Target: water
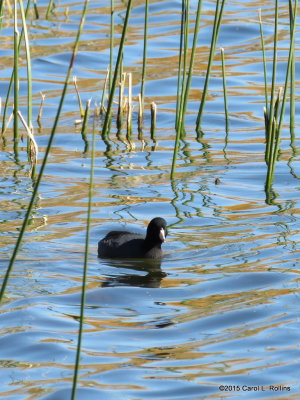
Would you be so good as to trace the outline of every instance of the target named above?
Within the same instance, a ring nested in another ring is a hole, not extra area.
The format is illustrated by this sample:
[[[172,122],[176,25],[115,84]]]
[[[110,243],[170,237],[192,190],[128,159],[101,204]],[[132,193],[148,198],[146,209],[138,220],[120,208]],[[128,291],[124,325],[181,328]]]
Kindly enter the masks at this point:
[[[174,127],[180,2],[151,2],[144,141],[138,139],[136,129],[137,107],[134,112],[133,150],[116,138],[114,124],[108,146],[97,135],[94,197],[87,290],[87,302],[78,393],[78,399],[211,399],[216,398],[275,399],[300,398],[299,375],[299,172],[298,137],[291,142],[287,123],[283,129],[280,160],[277,164],[273,191],[268,198],[265,191],[266,166],[264,160],[263,81],[256,2],[227,2],[219,44],[225,48],[230,124],[229,133],[225,134],[224,112],[220,60],[216,60],[203,120],[203,138],[197,140],[193,129],[199,104],[209,45],[214,2],[203,1],[203,15],[187,122],[187,136],[181,144],[175,179],[169,180],[175,136]],[[74,123],[79,114],[74,88],[70,87],[32,218],[10,279],[1,311],[1,385],[0,396],[5,399],[69,399],[76,350],[87,210],[87,202],[90,168],[90,153]],[[34,80],[34,113],[38,111],[41,89],[46,96],[41,129],[35,128],[41,159],[51,130],[68,64],[71,46],[80,17],[82,3],[60,2],[49,22],[44,19],[47,1],[40,5],[40,19],[30,18]],[[0,266],[4,274],[32,191],[25,142],[20,146],[19,161],[15,160],[10,129],[1,150]],[[84,102],[89,98],[99,101],[109,58],[109,10],[105,2],[91,2],[74,73]],[[142,261],[118,260],[98,260],[97,241],[112,229],[128,229],[143,233],[149,220],[157,215],[165,217],[169,225],[169,234],[162,263],[153,265]],[[134,96],[139,92],[143,31],[143,2],[134,5],[124,59],[125,70],[133,72]],[[12,21],[6,18],[1,37],[1,93],[6,93],[12,62]],[[277,82],[283,83],[288,43],[287,9],[284,3],[280,8],[280,65]],[[154,100],[158,105],[157,144],[149,136],[149,104]],[[263,4],[264,30],[267,39],[272,39],[273,3],[267,2]],[[116,36],[121,32],[123,5],[116,2]],[[20,91],[24,115],[26,108],[26,85],[22,80]],[[299,108],[297,104],[295,132],[299,127]],[[24,65],[20,75],[26,77]],[[299,97],[299,80],[295,91]],[[194,12],[197,4],[191,1]],[[64,14],[69,6],[68,19]]]

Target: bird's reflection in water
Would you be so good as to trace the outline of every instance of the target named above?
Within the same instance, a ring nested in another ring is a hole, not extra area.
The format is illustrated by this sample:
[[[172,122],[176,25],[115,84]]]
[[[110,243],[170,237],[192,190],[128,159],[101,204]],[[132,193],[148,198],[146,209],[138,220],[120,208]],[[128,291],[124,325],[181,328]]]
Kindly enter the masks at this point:
[[[108,266],[116,268],[116,272],[114,275],[106,276],[106,280],[102,283],[101,287],[126,286],[147,287],[152,288],[156,288],[160,287],[161,281],[167,274],[161,270],[161,260],[155,259],[106,259],[102,261]]]

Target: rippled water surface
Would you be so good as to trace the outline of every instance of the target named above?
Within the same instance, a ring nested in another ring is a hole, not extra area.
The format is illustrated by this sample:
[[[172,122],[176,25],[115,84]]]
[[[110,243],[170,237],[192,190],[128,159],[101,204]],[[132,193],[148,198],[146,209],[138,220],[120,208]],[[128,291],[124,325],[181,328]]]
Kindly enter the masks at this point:
[[[220,56],[217,50],[202,127],[204,136],[196,138],[194,128],[206,70],[215,1],[203,1],[201,26],[186,126],[186,137],[180,144],[175,178],[170,179],[175,133],[174,129],[181,3],[177,1],[150,1],[146,109],[143,138],[137,135],[137,96],[139,92],[142,60],[144,1],[134,1],[124,56],[124,70],[133,73],[134,112],[132,146],[125,141],[125,130],[117,140],[114,119],[107,143],[97,134],[94,189],[84,331],[77,399],[194,399],[245,398],[299,399],[299,315],[300,309],[299,242],[300,176],[299,155],[299,108],[296,104],[295,131],[290,133],[287,114],[282,136],[280,156],[271,193],[265,191],[266,176],[263,109],[264,103],[262,62],[257,11],[262,6],[266,44],[272,46],[274,9],[271,1],[258,2],[249,1],[227,1],[218,45],[225,48],[230,119],[226,134]],[[0,358],[1,398],[6,399],[70,399],[77,340],[90,173],[90,151],[74,123],[80,117],[75,89],[71,84],[29,226],[9,281],[1,310]],[[35,118],[39,107],[41,91],[46,95],[41,127],[34,126],[41,161],[51,131],[81,13],[82,2],[59,2],[49,19],[45,19],[47,1],[38,2],[40,18],[29,17]],[[32,191],[25,141],[21,143],[17,160],[9,127],[1,146],[0,265],[4,276]],[[92,98],[93,104],[100,101],[109,58],[110,2],[91,1],[74,71],[83,101]],[[97,258],[97,241],[110,230],[121,229],[143,232],[153,216],[163,216],[170,227],[161,263],[152,264],[141,260],[102,260]],[[0,82],[1,98],[6,95],[13,59],[13,23],[6,10],[0,38]],[[280,2],[278,86],[284,83],[289,37],[287,2]],[[124,2],[115,2],[115,57],[124,17]],[[26,114],[26,64],[22,52],[20,90],[22,111]],[[154,100],[158,107],[156,142],[150,136],[150,104]],[[299,98],[299,32],[297,28],[296,43],[296,102]],[[192,22],[198,4],[191,0]],[[87,137],[90,142],[92,120]]]

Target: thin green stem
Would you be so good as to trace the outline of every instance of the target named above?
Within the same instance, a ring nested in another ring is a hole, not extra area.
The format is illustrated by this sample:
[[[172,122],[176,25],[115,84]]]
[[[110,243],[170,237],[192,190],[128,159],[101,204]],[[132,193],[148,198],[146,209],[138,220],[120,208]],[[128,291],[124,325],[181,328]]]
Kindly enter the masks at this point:
[[[89,145],[89,144],[86,133],[87,131],[88,122],[89,116],[90,106],[91,100],[88,100],[86,104],[86,106],[83,117],[83,121],[82,125],[81,134],[83,140],[85,144],[84,153],[87,153]],[[96,114],[96,110],[95,108],[95,112]]]
[[[77,96],[79,106],[81,118],[83,118],[85,114],[85,112],[84,107],[83,107],[81,98],[77,84],[77,77],[75,76],[73,76],[73,80],[75,88],[75,89]]]
[[[188,101],[191,82],[193,74],[194,62],[196,49],[198,40],[198,36],[200,25],[201,12],[202,6],[202,0],[199,0],[197,9],[193,40],[192,48],[188,73],[187,80],[184,92],[182,96],[182,108],[181,106],[177,130],[179,136],[176,135],[177,144],[174,148],[178,148],[179,137],[181,134],[184,128],[185,117],[187,106]],[[174,158],[174,152],[173,154],[172,171],[175,167],[176,159],[176,153]]]
[[[274,33],[274,37],[273,58],[272,78],[271,95],[270,107],[269,118],[270,124],[269,131],[269,135],[272,130],[272,126],[274,118],[274,110],[276,82],[277,64],[277,58],[278,36],[278,0],[275,0],[275,18]]]
[[[115,90],[118,77],[118,73],[122,57],[123,51],[126,35],[128,25],[129,17],[131,10],[132,0],[129,0],[128,2],[126,14],[120,43],[119,48],[114,74],[112,82],[112,86],[110,91],[109,96],[107,107],[107,111],[105,117],[102,130],[102,137],[106,139],[107,139],[109,127],[110,126],[111,114],[112,107]]]
[[[291,135],[292,137],[294,133],[295,121],[295,62],[294,51],[292,51],[291,69],[290,74],[290,129]],[[295,5],[293,8],[292,0],[289,0],[289,7],[290,29],[290,36],[292,36],[293,31],[293,27],[295,23],[295,16],[296,10]],[[291,44],[292,37],[290,38],[290,42]]]
[[[39,19],[39,13],[37,5],[37,0],[33,0],[33,5],[35,14],[35,18],[38,19]]]
[[[47,9],[45,18],[48,19],[50,14],[52,11],[54,7],[54,0],[50,0],[49,5],[48,3],[48,7]]]
[[[24,218],[23,223],[20,229],[18,238],[15,246],[5,275],[3,280],[1,289],[0,294],[0,301],[2,300],[8,281],[9,277],[18,253],[25,231],[29,221],[38,191],[39,186],[45,169],[50,151],[54,138],[60,116],[63,104],[73,67],[76,55],[78,50],[79,42],[80,35],[82,31],[87,10],[87,7],[89,0],[85,0],[85,2],[80,24],[78,30],[67,74],[58,108],[53,127],[52,128],[48,143],[37,179],[35,183],[30,201]]]
[[[228,107],[227,96],[226,77],[225,58],[224,54],[224,50],[222,47],[221,50],[222,68],[223,86],[224,102],[225,116],[226,132],[228,132],[229,118]]]
[[[114,0],[111,0],[111,13],[110,32],[110,64],[109,71],[110,69],[109,80],[109,90],[111,90],[112,86],[112,75],[113,65],[114,47]]]
[[[157,111],[157,107],[155,103],[153,101],[151,104],[151,129],[150,127],[151,134],[151,138],[154,143],[156,143],[156,125]]]
[[[179,143],[182,132],[184,128],[185,116],[189,94],[189,93],[193,71],[196,47],[197,47],[198,36],[200,24],[201,11],[202,7],[202,0],[199,0],[197,9],[193,40],[192,51],[191,53],[189,69],[185,91],[182,97],[183,104],[180,110],[180,114],[177,127],[176,134],[175,143],[173,152],[171,172],[171,179],[175,178],[174,177],[176,166],[178,150],[179,150]]]
[[[144,29],[144,33],[143,54],[143,63],[142,67],[141,88],[141,100],[142,110],[144,107],[144,103],[145,83],[146,72],[147,54],[148,33],[148,24],[149,4],[149,0],[146,0],[145,5],[145,10]]]
[[[13,68],[12,72],[8,89],[5,102],[4,105],[3,113],[2,126],[1,133],[3,134],[5,131],[7,126],[6,119],[9,101],[9,98],[12,90],[14,79],[14,70]],[[21,42],[22,42],[24,34],[24,29],[22,29],[18,44],[18,53],[20,50]],[[28,0],[26,9],[25,14],[25,20],[27,17],[27,15],[29,11],[30,3],[31,3],[30,0]]]
[[[19,41],[18,21],[17,6],[17,0],[14,0],[14,147],[17,151],[19,136],[18,114],[19,108],[19,45],[18,47]]]
[[[1,0],[0,5],[0,35],[1,33],[2,28],[3,16],[4,2],[5,1]]]
[[[262,22],[261,13],[261,9],[259,9],[259,17],[260,29],[261,43],[263,59],[264,78],[265,94],[265,106],[268,114],[269,114],[268,95],[267,73],[266,60],[265,48],[264,39],[263,29]]]
[[[25,43],[26,54],[27,66],[27,124],[30,129],[32,129],[32,78],[31,63],[30,48],[28,34],[27,30],[26,19],[22,0],[19,0],[19,2],[21,13],[23,28]]]
[[[285,79],[285,82],[283,94],[282,105],[279,119],[278,128],[280,132],[282,127],[284,116],[286,103],[288,88],[288,84],[290,77],[291,73],[292,63],[294,52],[295,35],[296,29],[296,19],[298,7],[298,0],[295,0],[294,17],[292,25],[290,41],[290,45],[289,52],[287,67]]]
[[[79,328],[77,346],[75,365],[74,372],[72,390],[71,400],[75,400],[76,396],[77,384],[80,365],[80,360],[82,341],[84,322],[84,315],[86,295],[86,288],[88,265],[89,246],[90,238],[90,231],[92,208],[92,204],[94,184],[94,171],[95,149],[95,123],[96,117],[94,116],[93,132],[92,139],[92,143],[91,166],[90,171],[89,192],[88,209],[87,214],[86,233],[85,244],[84,261],[82,282],[81,299],[80,311]],[[84,121],[82,129],[82,135],[86,130],[89,113],[91,99],[87,101],[85,112]]]
[[[298,0],[295,0],[295,6],[294,17],[291,21],[290,45],[289,52],[287,67],[286,72],[285,82],[281,104],[280,115],[279,114],[279,107],[282,90],[281,88],[276,101],[271,102],[270,115],[272,115],[272,121],[269,117],[269,128],[267,134],[266,157],[267,166],[268,166],[266,182],[266,191],[270,193],[271,186],[273,182],[276,161],[278,156],[281,132],[285,111],[286,102],[288,89],[288,84],[290,79],[292,67],[292,63],[294,51],[294,45],[296,25],[295,21],[296,19],[296,14],[298,6]]]
[[[187,63],[188,49],[189,27],[189,0],[186,0],[186,13],[184,31],[184,46],[183,63],[182,82],[181,97],[180,106],[181,104],[180,111],[179,125],[180,127],[183,125],[181,124],[184,110],[183,111],[184,104],[185,94],[187,91],[187,79],[188,81],[187,72]],[[184,129],[181,129],[180,132],[181,137],[183,137],[184,133]]]
[[[203,90],[202,97],[199,108],[196,125],[196,131],[199,132],[203,114],[208,88],[210,77],[216,45],[218,37],[219,31],[224,10],[225,0],[223,0],[220,7],[220,0],[217,0],[216,6],[214,23],[210,50],[207,70],[206,75],[205,82]]]
[[[182,84],[182,66],[183,52],[184,34],[185,12],[185,0],[182,0],[181,24],[180,36],[179,53],[178,71],[177,86],[176,112],[175,125],[176,130],[178,130],[178,127],[181,109],[181,104],[182,96],[180,92],[181,92]]]

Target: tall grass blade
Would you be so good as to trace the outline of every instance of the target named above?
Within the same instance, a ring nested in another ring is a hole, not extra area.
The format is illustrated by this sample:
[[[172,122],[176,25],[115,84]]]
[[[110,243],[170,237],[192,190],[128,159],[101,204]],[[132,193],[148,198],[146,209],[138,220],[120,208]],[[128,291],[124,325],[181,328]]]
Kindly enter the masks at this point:
[[[288,60],[286,72],[284,88],[283,93],[282,104],[279,119],[278,127],[279,131],[283,128],[282,127],[285,111],[288,89],[289,80],[291,75],[292,66],[292,62],[294,54],[296,26],[296,21],[298,6],[298,0],[295,0],[295,7],[294,18],[292,22],[292,26],[290,40],[290,44]]]
[[[202,97],[199,108],[196,124],[196,130],[199,134],[204,108],[206,99],[212,66],[217,41],[221,24],[225,3],[226,0],[223,0],[220,6],[220,2],[221,0],[217,0],[216,6],[214,23],[210,50],[208,63],[205,81],[203,90]]]
[[[49,19],[50,13],[52,13],[52,12],[54,8],[54,0],[50,0],[48,5],[45,18],[48,19]]]
[[[179,147],[179,141],[183,131],[184,127],[186,110],[188,101],[190,88],[193,72],[194,63],[195,55],[198,39],[198,35],[200,26],[200,22],[202,6],[202,0],[199,0],[198,3],[195,23],[193,41],[189,67],[188,75],[184,93],[182,95],[182,106],[179,107],[179,115],[177,121],[177,126],[175,143],[173,153],[171,173],[171,178],[173,178],[175,172],[177,156]]]
[[[73,76],[73,80],[75,88],[75,89],[77,96],[79,106],[81,118],[83,118],[85,115],[85,111],[83,106],[82,103],[81,97],[78,89],[77,82],[77,77],[75,76]]]
[[[35,16],[36,19],[39,19],[39,13],[37,5],[37,0],[33,0],[33,4],[34,8]]]
[[[18,18],[17,7],[17,0],[14,0],[14,126],[13,130],[14,132],[14,144],[15,154],[17,152],[19,137],[18,113],[19,109],[19,44]]]
[[[110,72],[108,67],[106,77],[104,83],[102,94],[100,106],[100,114],[102,114],[106,112],[106,111],[105,104],[104,106],[105,101],[107,86],[109,79]]]
[[[84,322],[84,315],[86,295],[86,288],[88,265],[89,246],[90,236],[90,231],[92,208],[92,204],[94,184],[94,171],[95,149],[95,126],[96,116],[94,115],[93,131],[92,138],[92,152],[91,157],[90,178],[89,182],[88,203],[85,244],[84,261],[82,283],[79,327],[76,356],[74,371],[73,380],[71,400],[75,400],[76,396],[78,377],[80,365],[80,360],[82,341]],[[83,127],[82,128],[82,134],[86,131],[91,99],[87,103],[85,111]]]
[[[110,32],[110,55],[109,72],[110,70],[109,77],[109,90],[111,90],[112,86],[112,76],[113,66],[114,48],[114,0],[111,0],[111,13]]]
[[[86,104],[85,112],[84,113],[82,126],[81,133],[82,138],[85,144],[84,153],[85,155],[87,152],[89,147],[89,143],[88,141],[86,132],[87,132],[88,121],[89,117],[90,107],[91,100],[88,100]],[[96,113],[97,112],[96,107],[94,111],[94,117]]]
[[[119,48],[114,74],[112,82],[112,86],[109,95],[106,114],[105,117],[102,130],[102,137],[107,139],[110,124],[112,107],[114,95],[118,77],[118,73],[120,65],[122,58],[123,51],[128,25],[129,17],[131,10],[132,0],[129,0],[127,6],[123,29],[120,43]]]
[[[156,143],[156,128],[157,110],[157,106],[154,101],[153,103],[152,101],[151,106],[151,126],[150,130],[151,134],[151,138],[154,143]]]
[[[144,32],[143,53],[143,63],[142,68],[141,87],[140,106],[139,123],[138,121],[139,129],[140,131],[142,128],[143,121],[144,107],[145,85],[146,72],[147,54],[148,32],[148,26],[149,4],[149,0],[145,0],[145,7],[144,28]]]
[[[138,102],[139,106],[138,111],[138,139],[141,140],[143,139],[143,128],[142,124],[143,120],[143,110],[144,108],[142,102],[142,96],[140,92],[138,95]]]
[[[176,119],[175,126],[176,130],[180,130],[180,134],[182,134],[181,125],[182,118],[184,111],[183,111],[185,95],[187,91],[188,80],[187,73],[187,62],[188,48],[189,26],[189,0],[183,0],[182,4],[181,35],[180,40],[179,59],[178,74],[177,93],[176,114]],[[199,27],[197,23],[197,18],[196,16],[195,29],[196,32]],[[193,55],[191,55],[190,64],[193,57]],[[198,5],[198,11],[199,9],[199,3]],[[200,8],[201,10],[201,3]]]
[[[265,102],[265,107],[267,111],[267,113],[269,113],[268,96],[268,92],[267,75],[266,56],[265,49],[264,38],[262,21],[261,14],[261,9],[259,9],[259,17],[260,29],[261,43],[263,59],[264,80]]]
[[[33,128],[33,126],[29,127],[22,115],[20,111],[18,111],[18,116],[20,119],[22,123],[25,128],[28,138],[28,154],[31,165],[31,175],[33,179],[35,177],[35,173],[37,162],[38,151],[38,147],[34,137]]]
[[[24,218],[23,223],[20,229],[18,238],[15,245],[8,267],[3,280],[0,292],[0,301],[2,300],[8,281],[10,274],[12,269],[20,247],[24,234],[29,221],[38,191],[39,186],[47,163],[48,158],[55,134],[60,116],[66,93],[72,71],[79,44],[79,40],[83,27],[87,10],[87,7],[89,0],[85,0],[83,11],[80,24],[78,30],[69,66],[62,93],[54,123],[51,132],[48,143],[41,166],[37,179],[35,183],[30,201]]]
[[[224,103],[225,115],[225,125],[226,133],[228,133],[229,123],[228,103],[227,98],[226,76],[225,60],[224,51],[224,50],[225,49],[221,48],[222,70],[222,74],[223,80],[222,78],[223,84]]]
[[[124,104],[124,90],[126,77],[126,73],[123,73],[119,85],[119,100],[117,116],[117,128],[119,133],[121,132],[123,124],[123,120]]]
[[[269,198],[269,192],[270,192],[274,177],[275,166],[279,150],[280,137],[285,111],[288,88],[288,84],[292,73],[292,63],[294,52],[294,47],[296,24],[296,15],[298,7],[298,0],[295,0],[294,16],[291,20],[290,39],[290,46],[284,86],[282,100],[280,109],[280,100],[282,91],[282,87],[280,90],[276,102],[274,99],[274,95],[272,92],[273,100],[271,100],[270,111],[268,118],[269,123],[267,132],[266,133],[266,160],[268,168],[266,182],[266,187],[267,201]],[[276,0],[277,7],[275,11],[278,15],[278,3]],[[273,87],[274,75],[273,74],[272,87],[273,91]],[[274,48],[277,47],[277,43],[274,43]],[[276,73],[276,68],[274,71],[274,64],[273,66],[273,72]],[[278,20],[278,16],[275,16],[275,20]],[[276,59],[274,61],[276,64]]]
[[[4,105],[3,114],[2,124],[1,133],[3,135],[6,129],[8,124],[6,121],[7,112],[9,103],[9,100],[13,85],[14,81],[14,68],[13,68],[7,93],[6,98]],[[20,50],[21,42],[22,42],[24,35],[24,29],[23,29],[20,36],[18,44],[18,53]],[[30,4],[30,0],[28,0],[26,9],[25,14],[25,20],[27,17],[27,15],[29,11]]]
[[[0,33],[1,35],[2,27],[3,18],[4,12],[3,14],[4,6],[4,1],[1,1],[0,4]]]
[[[290,82],[290,127],[291,137],[295,136],[294,135],[295,121],[295,66],[294,47],[294,43],[293,43],[293,47],[291,63]],[[292,5],[292,0],[289,0],[289,8],[290,30],[290,43],[292,43],[293,39],[292,40],[293,29],[294,23],[295,25],[296,7]]]
[[[180,36],[179,55],[178,72],[177,85],[177,89],[176,110],[176,116],[175,125],[176,131],[178,128],[178,123],[180,115],[181,105],[181,101],[182,97],[180,91],[181,91],[182,83],[181,78],[182,80],[182,66],[183,52],[184,34],[185,12],[185,0],[182,0],[181,24]]]
[[[274,110],[276,82],[277,64],[277,58],[278,36],[278,0],[275,0],[275,11],[274,32],[274,39],[273,52],[273,56],[272,63],[273,61],[272,76],[271,97],[270,103],[269,116],[269,121],[271,121],[271,123],[268,130],[268,135],[270,135],[272,130],[272,121],[274,121]]]
[[[19,0],[20,9],[21,13],[23,29],[24,34],[25,46],[26,53],[27,69],[27,124],[31,130],[32,128],[32,78],[31,63],[30,48],[28,34],[27,30],[26,19],[22,0]]]
[[[129,73],[127,74],[128,78],[128,105],[127,124],[127,138],[129,142],[131,142],[132,130],[132,88],[132,73]]]
[[[40,92],[41,96],[41,101],[39,110],[37,118],[38,125],[41,126],[41,121],[43,109],[44,104],[45,96],[42,92]]]

